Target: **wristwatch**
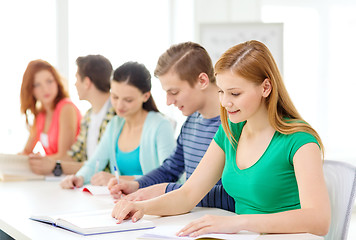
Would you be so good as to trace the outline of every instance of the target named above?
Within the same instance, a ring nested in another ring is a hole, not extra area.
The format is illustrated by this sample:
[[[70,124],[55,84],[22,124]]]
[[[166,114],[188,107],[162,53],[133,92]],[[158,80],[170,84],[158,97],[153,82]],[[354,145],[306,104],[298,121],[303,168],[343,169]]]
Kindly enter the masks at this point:
[[[61,176],[63,172],[62,169],[61,165],[61,161],[59,160],[57,160],[56,163],[55,167],[53,171],[54,176]]]

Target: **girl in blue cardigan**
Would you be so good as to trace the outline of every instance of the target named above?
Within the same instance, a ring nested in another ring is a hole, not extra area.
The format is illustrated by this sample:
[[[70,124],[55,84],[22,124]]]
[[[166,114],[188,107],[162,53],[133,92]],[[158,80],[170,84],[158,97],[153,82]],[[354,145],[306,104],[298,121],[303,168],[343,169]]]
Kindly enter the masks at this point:
[[[144,65],[136,62],[127,62],[115,70],[111,87],[111,102],[117,114],[109,123],[103,136],[94,154],[75,175],[68,176],[62,181],[61,186],[65,188],[81,187],[83,184],[90,183],[94,185],[106,185],[111,177],[114,177],[114,168],[117,167],[120,177],[126,179],[133,179],[137,176],[142,175],[159,166],[163,161],[173,150],[175,143],[172,125],[158,110],[153,99],[150,92],[151,88],[151,75]],[[103,171],[109,161],[110,165],[111,174]]]

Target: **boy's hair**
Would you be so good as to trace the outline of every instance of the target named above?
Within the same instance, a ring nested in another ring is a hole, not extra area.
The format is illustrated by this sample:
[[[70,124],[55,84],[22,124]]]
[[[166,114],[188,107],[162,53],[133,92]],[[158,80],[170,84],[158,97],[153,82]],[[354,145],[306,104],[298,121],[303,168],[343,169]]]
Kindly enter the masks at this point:
[[[110,80],[113,68],[109,60],[101,55],[89,55],[83,56],[77,58],[76,62],[78,67],[78,72],[79,76],[83,79],[83,78],[87,77],[91,80],[98,90],[106,93],[110,91]]]
[[[215,82],[214,70],[211,59],[207,51],[200,45],[196,43],[190,42],[186,42],[174,45],[173,45],[161,55],[158,61],[154,74],[157,77],[161,76],[171,71],[175,72],[181,80],[188,81],[190,86],[194,86],[198,79],[198,77],[201,73],[205,73],[208,75],[210,82]]]

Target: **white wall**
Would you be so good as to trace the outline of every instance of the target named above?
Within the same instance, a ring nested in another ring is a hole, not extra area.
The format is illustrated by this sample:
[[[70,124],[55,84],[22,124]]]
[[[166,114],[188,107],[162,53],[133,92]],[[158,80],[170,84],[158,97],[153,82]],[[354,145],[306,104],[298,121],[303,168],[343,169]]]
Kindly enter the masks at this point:
[[[356,9],[356,2],[349,0],[290,0],[286,1],[282,0],[195,0],[196,27],[199,31],[199,24],[204,23],[263,22],[282,22],[284,26],[284,45],[283,49],[284,55],[283,72],[285,83],[294,103],[301,114],[320,134],[326,149],[326,158],[346,161],[356,164],[356,153],[352,150],[355,144],[356,126],[354,122],[356,115],[354,94],[352,90],[356,88],[356,77],[354,73],[356,49],[353,47],[356,40],[356,18],[354,13]]]
[[[356,41],[356,2],[351,0],[177,0],[165,1],[163,10],[151,6],[160,0],[152,0],[150,6],[146,0],[134,0],[144,6],[142,14],[149,14],[149,17],[137,18],[138,22],[132,23],[136,11],[133,2],[105,0],[101,1],[87,0],[68,1],[64,0],[0,1],[0,51],[2,55],[0,62],[2,76],[0,80],[3,86],[0,90],[0,100],[3,113],[0,123],[0,152],[14,152],[21,151],[27,137],[24,119],[19,112],[19,94],[22,76],[28,62],[33,59],[42,58],[52,63],[67,77],[71,95],[84,112],[89,105],[78,101],[74,87],[75,77],[75,58],[80,55],[100,53],[108,57],[116,68],[125,61],[134,60],[144,62],[152,74],[159,55],[172,44],[190,40],[198,41],[199,23],[244,22],[283,22],[285,27],[284,36],[284,60],[283,73],[286,85],[295,104],[302,115],[320,134],[326,147],[326,157],[330,159],[344,160],[356,163],[356,153],[352,150],[355,144],[356,126],[353,122],[356,117],[355,103],[353,89],[356,89],[356,77],[354,72],[356,50],[353,46]],[[153,94],[160,109],[182,123],[185,118],[173,107],[167,107],[164,93],[157,79],[153,79]],[[152,22],[152,26],[145,27],[139,40],[133,31],[148,22]],[[149,42],[158,43],[159,47],[152,47]],[[104,21],[107,26],[101,27],[100,21]],[[90,34],[98,35],[94,40]],[[59,28],[57,28],[57,15],[59,20]],[[65,19],[68,15],[68,29]],[[69,13],[63,12],[68,7]],[[98,12],[105,15],[98,17]],[[64,40],[68,38],[68,46]],[[86,8],[81,7],[86,3]]]

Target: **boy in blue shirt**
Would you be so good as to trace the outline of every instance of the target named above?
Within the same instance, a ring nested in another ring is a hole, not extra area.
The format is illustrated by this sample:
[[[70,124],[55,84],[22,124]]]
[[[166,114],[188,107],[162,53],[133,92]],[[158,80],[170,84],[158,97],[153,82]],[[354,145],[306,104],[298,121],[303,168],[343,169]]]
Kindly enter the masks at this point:
[[[116,179],[112,178],[108,185],[112,195],[117,199],[124,193],[128,200],[143,200],[150,199],[179,188],[182,184],[177,183],[182,174],[186,172],[186,180],[190,177],[204,155],[220,124],[218,87],[216,85],[212,62],[206,50],[198,44],[190,42],[183,43],[171,46],[167,51],[160,56],[155,71],[155,76],[159,78],[161,84],[167,95],[167,105],[174,104],[187,118],[182,127],[177,140],[177,146],[174,151],[163,163],[160,167],[133,181],[128,181],[122,180],[118,185]],[[220,179],[213,188],[202,200],[198,205],[204,207],[217,207],[232,211],[234,211],[234,200],[224,191]]]

